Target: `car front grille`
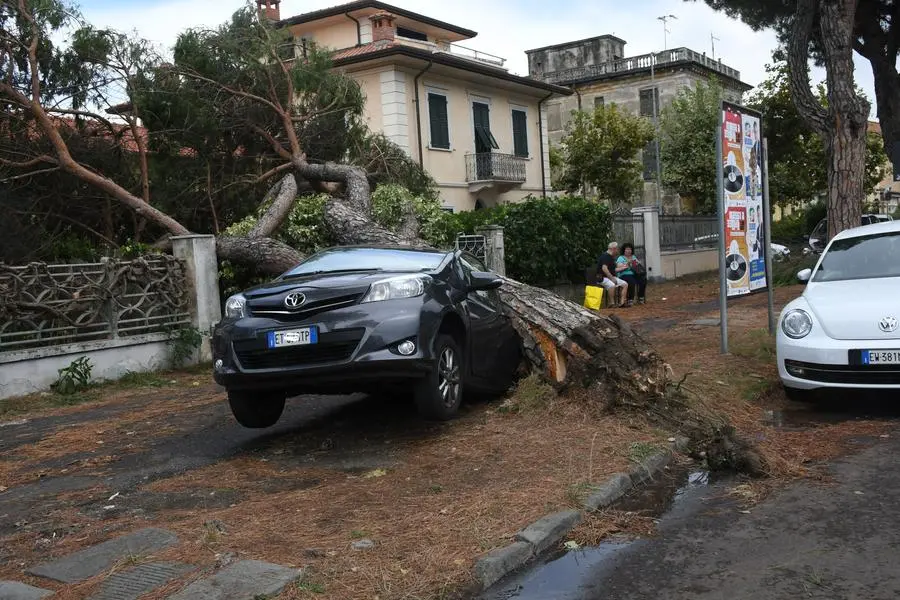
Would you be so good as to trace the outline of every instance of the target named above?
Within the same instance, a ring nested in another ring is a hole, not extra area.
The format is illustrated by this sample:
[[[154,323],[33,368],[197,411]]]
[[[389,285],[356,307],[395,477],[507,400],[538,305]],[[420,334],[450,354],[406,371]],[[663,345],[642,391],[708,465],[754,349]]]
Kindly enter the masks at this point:
[[[297,310],[288,310],[284,307],[259,307],[249,306],[250,315],[256,317],[263,317],[285,322],[301,321],[320,313],[354,305],[360,298],[362,294],[353,294],[326,299],[310,303]]]
[[[838,365],[809,363],[790,360],[785,360],[785,369],[791,375],[796,378],[819,382],[852,385],[900,385],[900,365]]]
[[[365,329],[352,329],[319,334],[319,342],[314,344],[273,349],[267,349],[264,334],[254,340],[240,340],[233,343],[236,357],[241,366],[245,370],[284,369],[339,362],[349,359],[359,344],[364,334]]]

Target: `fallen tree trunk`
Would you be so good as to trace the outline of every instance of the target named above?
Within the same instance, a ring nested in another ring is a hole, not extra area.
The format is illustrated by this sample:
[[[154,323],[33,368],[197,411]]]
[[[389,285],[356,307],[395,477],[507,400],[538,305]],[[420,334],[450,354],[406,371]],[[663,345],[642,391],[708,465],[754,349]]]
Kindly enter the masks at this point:
[[[696,408],[678,386],[672,385],[670,367],[652,347],[626,323],[614,315],[608,316],[589,310],[547,291],[504,277],[504,284],[499,290],[505,313],[520,336],[524,356],[532,370],[539,373],[559,391],[587,392],[592,402],[600,402],[606,410],[629,410],[638,413],[666,430],[679,432],[691,439],[690,453],[706,459],[712,468],[733,468],[753,475],[765,472],[765,462],[751,445],[740,439],[727,423]],[[337,198],[326,203],[325,224],[340,244],[394,244],[427,247],[426,243],[418,239],[410,240],[377,224],[367,215]],[[407,223],[401,229],[405,232],[413,230]]]

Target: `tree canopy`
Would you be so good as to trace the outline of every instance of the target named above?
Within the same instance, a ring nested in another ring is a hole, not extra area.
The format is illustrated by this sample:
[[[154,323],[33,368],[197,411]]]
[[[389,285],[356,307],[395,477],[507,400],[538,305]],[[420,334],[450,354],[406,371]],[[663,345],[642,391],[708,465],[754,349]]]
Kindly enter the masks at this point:
[[[562,172],[559,176],[559,182],[566,191],[573,192],[589,186],[594,188],[598,196],[614,205],[629,201],[641,188],[642,165],[638,158],[638,154],[654,136],[653,125],[646,119],[624,111],[614,104],[597,106],[592,112],[574,111],[559,149],[558,158],[562,164]]]
[[[662,111],[660,121],[660,155],[663,185],[679,194],[688,206],[693,206],[694,212],[701,214],[715,214],[718,206],[716,195],[717,186],[715,179],[716,165],[715,136],[722,95],[722,87],[716,80],[697,82],[693,88],[682,88],[674,99]]]

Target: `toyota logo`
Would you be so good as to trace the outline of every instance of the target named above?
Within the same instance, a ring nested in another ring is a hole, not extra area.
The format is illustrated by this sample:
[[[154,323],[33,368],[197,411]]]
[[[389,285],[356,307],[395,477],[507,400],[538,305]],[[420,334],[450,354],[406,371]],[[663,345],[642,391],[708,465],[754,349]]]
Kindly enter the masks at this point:
[[[882,331],[886,333],[890,333],[896,331],[900,325],[897,318],[891,316],[887,316],[882,319],[879,323],[879,327]]]
[[[297,308],[304,304],[306,300],[305,294],[300,293],[292,293],[285,296],[284,302],[285,306],[289,308]]]

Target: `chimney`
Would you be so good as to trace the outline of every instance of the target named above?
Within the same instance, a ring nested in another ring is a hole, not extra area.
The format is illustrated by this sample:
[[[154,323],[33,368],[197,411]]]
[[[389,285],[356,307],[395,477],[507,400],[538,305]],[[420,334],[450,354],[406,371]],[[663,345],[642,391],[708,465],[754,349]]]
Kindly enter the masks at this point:
[[[396,31],[395,16],[386,12],[380,12],[368,17],[372,23],[372,37],[374,43],[382,40],[388,40],[393,41],[396,36]]]
[[[260,18],[272,21],[280,21],[280,10],[279,5],[282,0],[257,0],[258,7]]]

